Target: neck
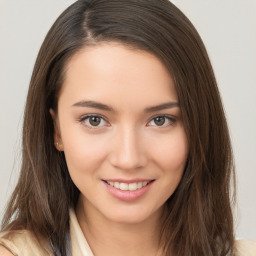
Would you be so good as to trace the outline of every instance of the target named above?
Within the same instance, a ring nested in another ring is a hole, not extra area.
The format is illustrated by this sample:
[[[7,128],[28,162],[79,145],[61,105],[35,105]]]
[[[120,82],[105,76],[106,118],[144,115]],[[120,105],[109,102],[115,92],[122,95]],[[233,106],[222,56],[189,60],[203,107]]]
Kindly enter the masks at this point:
[[[106,218],[95,209],[85,206],[90,203],[80,197],[76,210],[78,221],[85,236],[95,256],[132,256],[143,255],[154,256],[159,255],[159,244],[160,228],[161,210],[154,215],[140,223],[120,223],[112,221]]]

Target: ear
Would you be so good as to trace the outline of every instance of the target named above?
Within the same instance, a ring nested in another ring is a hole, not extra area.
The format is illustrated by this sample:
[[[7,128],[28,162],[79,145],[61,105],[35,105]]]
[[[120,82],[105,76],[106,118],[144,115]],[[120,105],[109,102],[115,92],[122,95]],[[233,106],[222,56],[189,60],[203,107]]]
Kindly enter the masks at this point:
[[[54,127],[54,142],[55,148],[59,151],[63,151],[63,146],[61,136],[59,125],[59,122],[58,117],[54,110],[52,109],[49,110],[49,111],[53,121]]]

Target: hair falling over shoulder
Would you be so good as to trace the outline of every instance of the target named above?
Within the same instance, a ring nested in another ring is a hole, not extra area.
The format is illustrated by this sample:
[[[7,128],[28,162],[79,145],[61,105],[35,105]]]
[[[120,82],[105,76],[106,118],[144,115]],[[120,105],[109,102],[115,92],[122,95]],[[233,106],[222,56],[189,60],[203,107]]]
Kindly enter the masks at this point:
[[[39,52],[33,71],[26,104],[23,129],[22,164],[19,180],[10,200],[2,224],[2,230],[28,229],[52,241],[59,249],[62,255],[65,256],[65,236],[69,228],[69,208],[76,206],[79,192],[69,176],[64,154],[54,149],[53,124],[49,109],[57,109],[57,101],[65,75],[65,66],[70,58],[83,47],[109,41],[119,42],[129,46],[151,52],[163,62],[174,79],[179,99],[185,129],[189,143],[189,155],[183,177],[174,194],[168,199],[162,227],[161,245],[166,256],[172,251],[176,255],[197,256],[221,256],[232,255],[234,242],[233,220],[231,208],[234,190],[234,171],[232,153],[228,129],[220,96],[213,71],[204,45],[195,28],[184,14],[170,2],[165,0],[78,0],[61,14],[49,31]]]

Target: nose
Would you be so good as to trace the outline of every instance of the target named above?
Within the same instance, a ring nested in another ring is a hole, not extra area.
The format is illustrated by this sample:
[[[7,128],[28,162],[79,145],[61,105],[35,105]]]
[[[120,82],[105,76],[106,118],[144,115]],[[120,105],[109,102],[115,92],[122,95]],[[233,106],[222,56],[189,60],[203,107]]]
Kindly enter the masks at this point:
[[[136,129],[126,127],[119,130],[115,135],[112,142],[112,150],[110,156],[110,161],[112,165],[116,168],[124,170],[137,170],[143,167],[147,164],[147,157],[142,137]]]

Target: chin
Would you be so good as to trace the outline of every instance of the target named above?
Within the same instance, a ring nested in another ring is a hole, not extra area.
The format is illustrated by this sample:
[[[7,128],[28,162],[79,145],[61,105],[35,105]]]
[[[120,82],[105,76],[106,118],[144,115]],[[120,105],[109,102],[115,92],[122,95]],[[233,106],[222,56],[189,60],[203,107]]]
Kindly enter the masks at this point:
[[[137,224],[142,223],[146,221],[150,221],[150,219],[155,218],[160,218],[161,214],[162,211],[160,209],[153,211],[154,210],[148,211],[145,210],[147,209],[138,209],[132,208],[134,209],[129,209],[121,210],[123,209],[117,210],[113,210],[105,215],[106,218],[113,222],[123,224]]]

